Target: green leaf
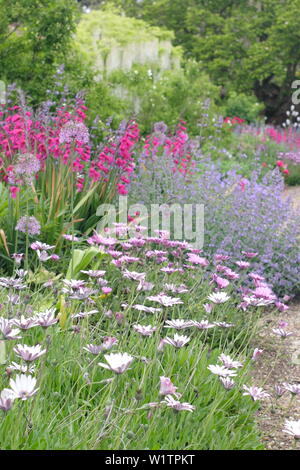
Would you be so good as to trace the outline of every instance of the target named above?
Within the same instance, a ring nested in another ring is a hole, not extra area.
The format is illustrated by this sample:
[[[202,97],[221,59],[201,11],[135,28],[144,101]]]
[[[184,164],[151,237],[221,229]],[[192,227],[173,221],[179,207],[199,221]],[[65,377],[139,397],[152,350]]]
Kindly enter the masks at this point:
[[[73,211],[73,215],[81,208],[83,204],[85,204],[88,199],[92,196],[95,190],[98,186],[96,184],[95,186],[91,188],[88,192],[79,202],[76,206]]]
[[[101,257],[105,255],[99,249],[94,247],[91,247],[83,251],[78,249],[74,250],[73,259],[73,272],[72,279],[76,279],[80,273],[80,271],[86,269],[93,259],[97,256]],[[66,276],[66,279],[71,279],[72,268],[72,260],[71,258]]]
[[[6,348],[5,341],[0,341],[0,365],[2,365],[6,363]]]

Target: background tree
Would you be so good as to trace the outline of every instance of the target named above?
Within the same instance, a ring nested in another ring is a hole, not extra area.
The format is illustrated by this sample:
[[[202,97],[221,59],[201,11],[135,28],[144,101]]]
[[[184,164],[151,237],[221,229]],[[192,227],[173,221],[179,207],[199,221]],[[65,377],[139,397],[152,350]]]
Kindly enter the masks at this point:
[[[291,85],[297,75],[300,59],[300,0],[184,0],[132,0],[113,0],[123,7],[127,14],[142,18],[151,24],[174,30],[176,36],[175,44],[183,46],[187,56],[195,57],[217,85],[221,85],[225,97],[232,90],[247,94],[254,92],[257,98],[265,103],[267,117],[280,122],[283,113],[289,105],[292,92]]]
[[[78,5],[76,0],[31,0],[0,0],[0,79],[10,83],[15,82],[37,100],[44,97],[47,87],[50,83],[57,66],[65,61],[70,53],[71,37],[75,30],[79,12]]]

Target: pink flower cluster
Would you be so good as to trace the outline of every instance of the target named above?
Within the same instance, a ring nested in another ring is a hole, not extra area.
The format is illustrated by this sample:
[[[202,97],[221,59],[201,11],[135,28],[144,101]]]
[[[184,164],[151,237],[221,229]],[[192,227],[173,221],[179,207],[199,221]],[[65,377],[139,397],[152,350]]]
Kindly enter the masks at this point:
[[[138,141],[140,132],[137,124],[135,121],[131,121],[126,128],[124,135],[122,135],[118,143],[114,142],[110,145],[107,145],[93,161],[89,173],[89,177],[96,182],[101,180],[108,181],[108,176],[110,173],[112,168],[117,168],[121,174],[121,175],[117,184],[118,193],[125,196],[128,192],[127,186],[130,182],[130,176],[134,169],[134,160],[132,154],[133,148]]]
[[[172,169],[175,174],[178,170],[182,174],[186,175],[190,174],[193,168],[195,168],[195,162],[192,157],[191,149],[189,149],[187,143],[189,138],[187,132],[186,123],[182,120],[177,127],[175,134],[173,136],[165,134],[166,128],[147,136],[143,149],[143,155],[154,158],[161,150],[169,157],[173,159],[174,165]],[[156,130],[155,126],[154,130]]]
[[[18,176],[17,165],[23,155],[31,155],[32,167],[38,169],[33,176],[38,179],[39,172],[44,172],[49,158],[53,158],[61,161],[66,165],[71,165],[76,177],[76,185],[78,192],[83,189],[85,180],[89,178],[93,182],[107,181],[114,170],[116,188],[119,194],[127,194],[127,186],[130,182],[130,175],[133,171],[134,165],[132,154],[133,147],[139,139],[139,130],[136,122],[130,122],[120,137],[114,136],[111,143],[101,151],[92,152],[88,127],[84,124],[87,109],[82,100],[77,100],[76,106],[64,106],[57,108],[55,113],[45,119],[35,115],[30,111],[26,111],[20,107],[16,106],[6,109],[1,112],[2,121],[0,125],[0,156],[0,181],[7,182],[12,197],[15,198],[24,183]]]

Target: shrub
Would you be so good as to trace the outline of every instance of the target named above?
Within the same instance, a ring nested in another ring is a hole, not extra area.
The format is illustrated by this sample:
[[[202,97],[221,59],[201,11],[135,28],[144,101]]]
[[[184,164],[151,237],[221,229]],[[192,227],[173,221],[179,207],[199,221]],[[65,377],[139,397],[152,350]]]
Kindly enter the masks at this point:
[[[299,251],[300,215],[294,211],[292,204],[289,200],[284,201],[281,195],[284,185],[283,177],[278,168],[261,175],[259,170],[253,172],[248,178],[244,178],[235,171],[231,170],[224,174],[220,169],[220,165],[204,158],[185,134],[185,140],[180,149],[182,159],[189,154],[189,171],[174,171],[174,159],[178,160],[177,149],[170,152],[162,140],[154,149],[148,157],[143,151],[140,156],[136,177],[132,183],[130,193],[133,200],[147,204],[175,202],[186,203],[203,203],[205,211],[205,222],[204,249],[211,254],[219,252],[231,256],[240,257],[242,251],[258,252],[253,267],[257,272],[263,274],[278,293],[295,292],[299,289],[300,261]]]
[[[226,116],[232,117],[237,116],[245,120],[249,123],[255,122],[264,108],[264,106],[262,103],[258,103],[256,98],[253,96],[246,95],[242,93],[238,94],[235,92],[231,92],[227,100],[225,107],[225,112]]]

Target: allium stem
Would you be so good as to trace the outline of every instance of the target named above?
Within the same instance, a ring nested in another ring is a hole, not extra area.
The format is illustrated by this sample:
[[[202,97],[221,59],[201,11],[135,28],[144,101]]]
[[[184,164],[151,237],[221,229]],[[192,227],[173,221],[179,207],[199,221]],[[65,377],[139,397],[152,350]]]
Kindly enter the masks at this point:
[[[25,260],[25,268],[28,272],[29,264],[28,258],[29,242],[29,237],[28,230],[26,230],[26,243]],[[29,217],[29,213],[28,198],[26,200],[26,213],[27,217]]]
[[[74,214],[73,216],[74,208],[74,174],[71,168],[71,224],[72,222],[71,231],[72,235],[71,248],[71,279],[73,278],[74,266],[74,235],[75,237],[74,228]]]

